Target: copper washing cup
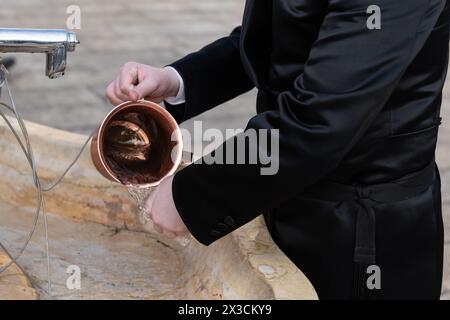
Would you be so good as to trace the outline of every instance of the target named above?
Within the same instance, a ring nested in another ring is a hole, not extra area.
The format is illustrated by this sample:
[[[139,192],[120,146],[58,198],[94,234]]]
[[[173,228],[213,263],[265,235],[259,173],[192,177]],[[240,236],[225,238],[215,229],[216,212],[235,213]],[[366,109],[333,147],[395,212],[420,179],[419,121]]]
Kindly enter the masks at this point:
[[[114,108],[106,117],[91,142],[91,158],[96,168],[105,178],[124,185],[142,188],[156,187],[165,177],[174,174],[181,162],[183,145],[181,131],[175,119],[161,106],[152,102],[141,100],[134,102],[125,102]]]

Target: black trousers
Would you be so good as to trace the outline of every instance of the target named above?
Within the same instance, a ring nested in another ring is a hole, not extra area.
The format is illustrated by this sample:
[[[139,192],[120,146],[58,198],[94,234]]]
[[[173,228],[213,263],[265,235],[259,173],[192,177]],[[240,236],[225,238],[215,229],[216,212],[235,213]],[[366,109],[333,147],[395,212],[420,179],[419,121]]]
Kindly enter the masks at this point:
[[[376,250],[376,264],[380,269],[381,288],[367,291],[363,299],[439,299],[441,292],[443,265],[443,252],[444,238],[442,214],[440,177],[436,167],[432,183],[421,192],[409,199],[386,203],[378,202],[373,207],[376,218],[376,232],[375,236]],[[274,240],[285,253],[308,277],[318,293],[319,299],[355,299],[355,272],[354,253],[356,237],[356,218],[360,208],[354,201],[329,201],[311,198],[304,195],[300,195],[275,209],[265,216],[268,227]]]

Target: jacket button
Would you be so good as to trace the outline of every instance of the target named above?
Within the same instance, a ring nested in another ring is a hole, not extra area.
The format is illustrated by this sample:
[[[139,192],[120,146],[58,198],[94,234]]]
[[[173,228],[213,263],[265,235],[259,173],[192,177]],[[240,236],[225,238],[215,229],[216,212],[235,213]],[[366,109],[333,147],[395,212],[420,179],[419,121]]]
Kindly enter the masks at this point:
[[[227,216],[224,218],[224,222],[229,226],[233,226],[235,222],[233,218],[231,216]]]
[[[218,225],[219,230],[223,231],[224,233],[228,228],[228,226],[226,224],[219,222]]]
[[[219,237],[221,236],[221,232],[217,230],[212,230],[210,233],[211,236],[214,237]]]

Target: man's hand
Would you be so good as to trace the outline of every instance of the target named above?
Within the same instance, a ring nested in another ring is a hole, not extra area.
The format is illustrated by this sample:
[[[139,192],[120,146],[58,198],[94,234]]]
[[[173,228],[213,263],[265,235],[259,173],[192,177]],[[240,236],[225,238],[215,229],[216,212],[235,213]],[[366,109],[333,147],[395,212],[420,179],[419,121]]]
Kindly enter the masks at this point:
[[[180,86],[179,79],[173,69],[169,68],[157,68],[147,65],[141,64],[134,62],[127,62],[122,68],[116,79],[107,87],[106,94],[107,98],[112,104],[117,105],[126,101],[136,101],[142,99],[146,99],[158,103],[169,97],[176,96]]]
[[[175,206],[172,194],[172,187],[173,175],[164,179],[156,189],[151,194],[147,200],[146,205],[147,210],[150,212],[150,216],[153,222],[156,231],[165,235],[170,238],[174,238],[178,236],[186,236],[189,232],[182,220]]]

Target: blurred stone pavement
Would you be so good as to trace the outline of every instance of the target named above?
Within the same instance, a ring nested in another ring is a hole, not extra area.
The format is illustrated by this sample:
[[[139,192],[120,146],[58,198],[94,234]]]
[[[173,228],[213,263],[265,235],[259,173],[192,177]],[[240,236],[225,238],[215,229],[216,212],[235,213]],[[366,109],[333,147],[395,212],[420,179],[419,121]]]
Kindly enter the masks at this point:
[[[62,129],[87,134],[94,130],[111,107],[104,98],[105,87],[116,75],[120,67],[127,61],[136,61],[157,66],[163,66],[188,53],[193,51],[230,32],[232,28],[240,23],[244,4],[244,0],[228,0],[224,1],[212,0],[107,0],[2,0],[0,12],[0,27],[43,28],[66,28],[67,7],[74,4],[79,5],[82,11],[82,21],[81,30],[76,30],[81,43],[76,52],[69,54],[68,67],[65,78],[51,81],[44,76],[45,56],[40,54],[31,55],[27,54],[16,55],[18,63],[11,72],[11,84],[18,108],[26,119]],[[450,299],[450,125],[450,85],[446,89],[442,110],[443,122],[438,150],[438,160],[442,174],[446,232],[445,277],[442,299]],[[198,117],[203,123],[203,128],[244,128],[249,118],[255,113],[254,101],[255,92],[253,91]],[[183,126],[192,129],[192,120]]]

